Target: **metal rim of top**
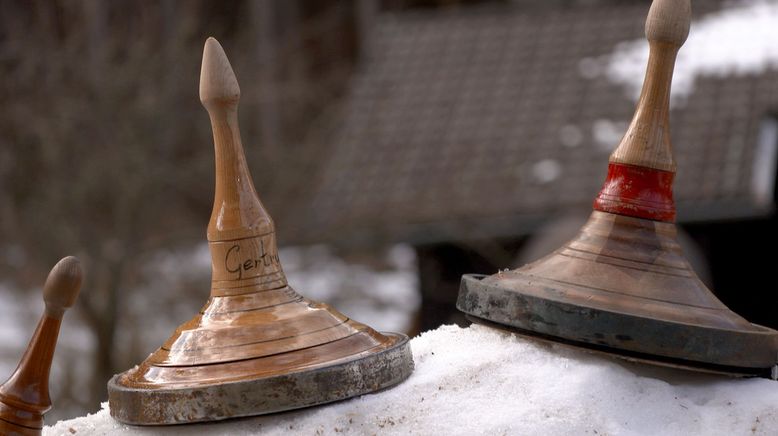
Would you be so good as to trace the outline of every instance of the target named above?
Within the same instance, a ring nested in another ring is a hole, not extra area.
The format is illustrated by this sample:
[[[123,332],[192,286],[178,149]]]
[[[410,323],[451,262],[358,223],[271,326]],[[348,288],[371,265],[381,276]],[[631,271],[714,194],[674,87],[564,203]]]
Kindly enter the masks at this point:
[[[523,294],[518,290],[481,283],[482,275],[471,274],[462,276],[457,308],[468,315],[486,321],[487,325],[499,325],[522,334],[613,354],[630,359],[667,366],[681,367],[738,376],[758,376],[772,378],[771,372],[778,362],[778,331],[753,324],[754,331],[725,330],[693,325],[687,325],[577,305]]]
[[[398,333],[382,333],[388,336],[398,336],[398,342],[387,349],[355,359],[337,362],[308,370],[303,370],[267,377],[188,388],[154,389],[143,389],[124,387],[117,382],[124,373],[115,375],[108,383],[110,416],[123,423],[134,425],[161,425],[184,424],[269,414],[324,404],[382,390],[400,383],[411,375],[414,365],[408,336]]]

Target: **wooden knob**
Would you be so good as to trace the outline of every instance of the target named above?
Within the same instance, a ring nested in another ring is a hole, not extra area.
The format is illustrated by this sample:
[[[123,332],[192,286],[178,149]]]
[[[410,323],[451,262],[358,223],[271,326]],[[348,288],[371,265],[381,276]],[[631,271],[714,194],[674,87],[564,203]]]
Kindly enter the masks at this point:
[[[48,387],[49,374],[58,336],[61,320],[65,310],[73,305],[78,295],[82,280],[82,272],[79,261],[74,257],[66,257],[57,263],[51,271],[44,287],[44,298],[46,309],[15,372],[0,388],[0,434],[39,435],[43,426],[43,414],[51,408]]]
[[[670,138],[669,115],[670,91],[674,65],[678,51],[688,36],[691,18],[690,0],[654,0],[648,14],[645,29],[650,48],[648,64],[641,94],[632,120],[623,138],[610,157],[608,172],[605,183],[594,204],[595,210],[661,221],[675,221],[675,208],[672,196],[672,185],[676,168]]]
[[[203,105],[210,110],[209,106],[229,108],[237,109],[237,105],[240,97],[240,88],[237,79],[226,55],[222,47],[215,38],[209,37],[205,43],[201,68],[200,85],[199,91],[200,99]]]
[[[46,306],[46,313],[53,316],[61,317],[65,310],[73,306],[78,296],[82,281],[83,276],[80,262],[76,257],[68,256],[59,261],[52,269],[45,283],[43,292]]]
[[[649,10],[645,26],[645,34],[647,39],[652,42],[664,42],[679,47],[685,42],[689,32],[691,20],[691,9],[690,0],[654,0]]]
[[[278,258],[274,223],[258,197],[247,165],[238,124],[237,112],[240,90],[235,74],[223,49],[216,39],[208,37],[204,47],[200,81],[200,98],[209,115],[213,131],[215,156],[215,192],[214,203],[207,233],[212,260],[212,297],[241,294],[250,290],[274,289],[286,286],[287,282]]]

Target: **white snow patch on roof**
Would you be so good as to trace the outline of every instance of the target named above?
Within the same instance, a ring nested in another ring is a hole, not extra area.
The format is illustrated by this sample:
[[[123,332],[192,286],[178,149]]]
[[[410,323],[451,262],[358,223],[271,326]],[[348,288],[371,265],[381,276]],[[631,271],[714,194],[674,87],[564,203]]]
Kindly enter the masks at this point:
[[[628,127],[628,123],[623,121],[613,121],[606,119],[596,119],[592,125],[592,134],[595,146],[598,151],[607,152],[613,151],[618,145]]]
[[[756,74],[772,68],[778,68],[778,0],[751,0],[739,2],[741,6],[720,10],[692,23],[689,38],[679,52],[672,85],[672,97],[675,101],[682,100],[693,92],[695,80],[700,76],[722,76]],[[613,81],[627,86],[632,96],[638,97],[642,85],[648,58],[648,42],[642,38],[637,40],[619,44],[613,53],[600,59],[604,67],[599,72]],[[589,58],[580,61],[580,72],[585,78],[597,77],[597,70]]]
[[[544,159],[533,164],[532,169],[532,173],[535,181],[541,184],[546,184],[554,181],[559,178],[562,172],[562,166],[557,160],[551,159]]]
[[[392,389],[329,405],[276,415],[197,425],[147,428],[123,426],[110,418],[107,404],[96,414],[61,422],[44,429],[44,435],[102,434],[169,435],[207,434],[220,435],[284,435],[288,434],[349,435],[379,434],[384,435],[525,435],[543,434],[566,435],[687,435],[778,434],[778,383],[763,379],[734,379],[630,363],[561,346],[541,344],[491,328],[476,325],[469,328],[443,326],[411,340],[416,369],[409,379]]]

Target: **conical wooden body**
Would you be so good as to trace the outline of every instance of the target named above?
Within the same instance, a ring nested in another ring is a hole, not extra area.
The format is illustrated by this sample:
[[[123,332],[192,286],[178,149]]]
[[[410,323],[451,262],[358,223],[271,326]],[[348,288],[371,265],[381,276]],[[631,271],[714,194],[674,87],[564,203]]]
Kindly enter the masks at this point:
[[[690,0],[654,0],[645,26],[650,52],[644,84],[633,119],[625,135],[610,157],[607,178],[594,203],[594,211],[576,238],[543,259],[518,269],[483,278],[472,276],[463,276],[457,307],[472,317],[549,339],[581,345],[652,362],[735,374],[771,376],[778,361],[778,332],[752,324],[731,311],[706,288],[689,266],[675,238],[676,233],[672,184],[676,169],[669,132],[669,108],[670,86],[676,54],[688,35],[690,20]]]
[[[279,260],[274,224],[258,197],[249,173],[237,125],[238,85],[221,46],[212,38],[206,42],[201,77],[201,100],[209,112],[214,133],[216,176],[214,207],[207,233],[212,262],[212,280],[210,297],[199,313],[178,328],[165,343],[136,368],[114,377],[109,384],[109,399],[112,417],[133,424],[169,424],[213,420],[275,412],[329,402],[380,389],[399,383],[411,373],[413,365],[407,336],[394,333],[383,334],[338,312],[331,307],[305,298],[289,287]]]
[[[472,276],[464,276],[457,306],[469,315],[528,333],[573,343],[644,360],[743,375],[768,375],[778,359],[778,332],[752,324],[728,309],[699,279],[684,257],[675,237],[675,224],[595,211],[574,239],[544,258],[516,270],[503,272],[483,278]]]

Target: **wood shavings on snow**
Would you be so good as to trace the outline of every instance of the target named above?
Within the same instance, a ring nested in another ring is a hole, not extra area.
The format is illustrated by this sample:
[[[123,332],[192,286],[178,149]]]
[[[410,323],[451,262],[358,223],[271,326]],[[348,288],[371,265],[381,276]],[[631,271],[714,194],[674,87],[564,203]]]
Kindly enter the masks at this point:
[[[427,332],[411,340],[417,369],[409,379],[392,389],[328,405],[270,416],[231,420],[218,423],[148,428],[124,426],[110,418],[106,402],[97,414],[61,422],[44,430],[44,435],[179,435],[202,434],[225,435],[374,435],[658,435],[774,435],[778,434],[778,383],[764,379],[737,379],[632,363],[563,346],[540,343],[484,326],[475,325],[468,328],[446,326]]]

